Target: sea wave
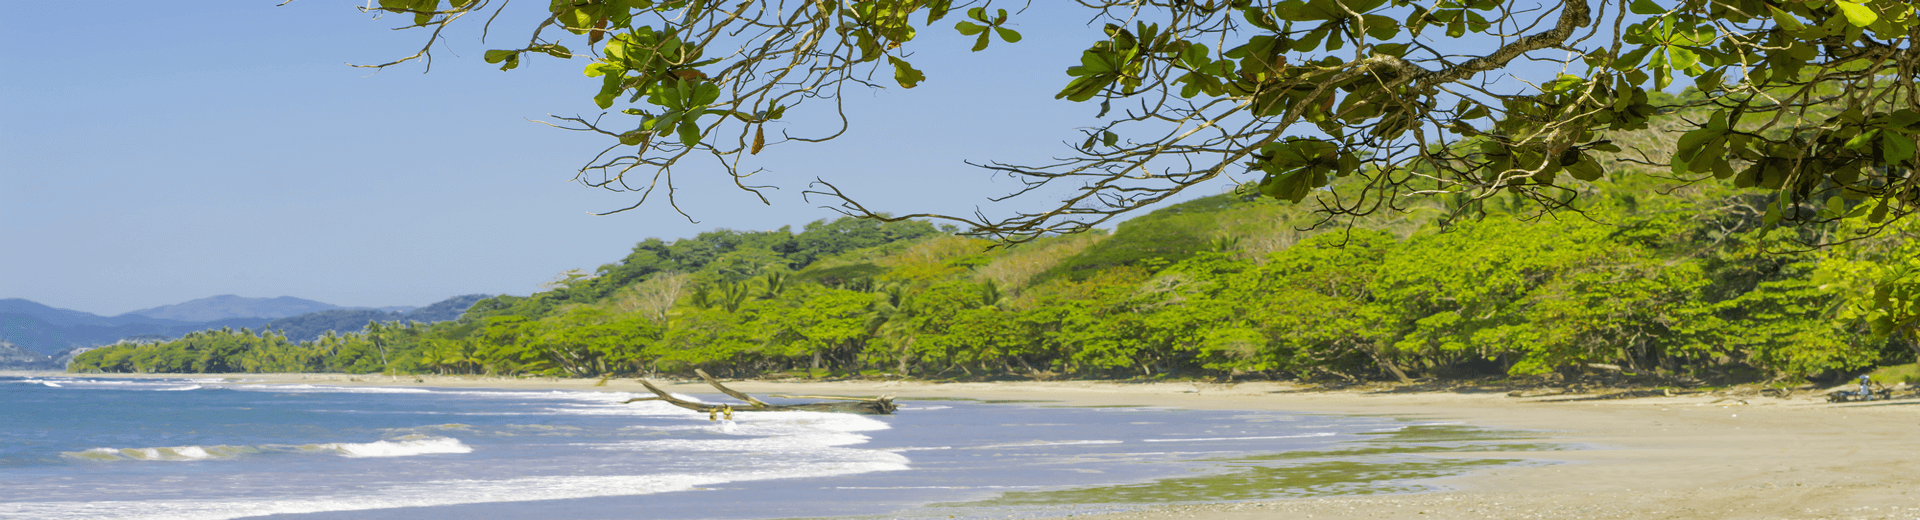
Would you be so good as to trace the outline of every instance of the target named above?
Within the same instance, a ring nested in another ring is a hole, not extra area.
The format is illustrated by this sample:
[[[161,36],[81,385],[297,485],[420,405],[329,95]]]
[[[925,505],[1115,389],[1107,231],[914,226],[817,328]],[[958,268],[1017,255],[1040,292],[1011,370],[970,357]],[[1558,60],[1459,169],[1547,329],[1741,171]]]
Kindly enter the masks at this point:
[[[760,470],[699,474],[666,474],[618,476],[562,476],[480,480],[443,480],[377,490],[351,497],[275,499],[30,502],[0,503],[0,518],[30,518],[50,520],[109,518],[128,520],[214,520],[271,515],[538,500],[554,500],[650,494],[681,491],[730,482],[809,477],[826,477],[908,469],[904,462],[847,462],[819,464],[776,470]]]
[[[46,387],[97,390],[142,391],[181,391],[201,389],[210,384],[218,384],[223,381],[178,379],[174,378],[142,380],[123,380],[76,378],[47,378],[45,379],[27,379],[14,382],[42,385]]]
[[[315,449],[335,452],[345,457],[358,458],[383,457],[399,457],[432,454],[458,454],[471,453],[473,449],[455,438],[417,435],[413,435],[393,440],[385,440],[368,443],[334,443],[303,446],[302,449]]]
[[[366,443],[328,443],[293,446],[288,445],[234,446],[227,445],[126,448],[95,448],[82,451],[61,453],[66,458],[107,462],[120,461],[157,461],[176,462],[227,459],[248,455],[268,453],[328,453],[351,458],[396,457],[435,454],[468,454],[474,450],[455,438],[423,435],[410,435],[403,437]]]
[[[971,447],[969,449],[1019,448],[1034,447],[1057,446],[1084,445],[1119,444],[1125,442],[1120,440],[1075,440],[1053,441],[1037,441],[1032,441],[1012,443],[996,444]]]
[[[260,448],[244,446],[229,446],[225,445],[205,446],[189,445],[191,446],[131,448],[95,448],[78,452],[63,452],[62,455],[70,458],[101,461],[137,460],[142,461],[195,461],[228,458],[260,452]]]
[[[718,439],[666,439],[624,442],[600,445],[598,449],[652,451],[731,452],[761,452],[788,453],[865,443],[870,438],[855,432],[882,430],[891,428],[887,423],[867,417],[850,414],[814,412],[791,412],[769,413],[744,412],[736,414],[731,427],[721,424],[710,425],[713,431],[730,437]]]

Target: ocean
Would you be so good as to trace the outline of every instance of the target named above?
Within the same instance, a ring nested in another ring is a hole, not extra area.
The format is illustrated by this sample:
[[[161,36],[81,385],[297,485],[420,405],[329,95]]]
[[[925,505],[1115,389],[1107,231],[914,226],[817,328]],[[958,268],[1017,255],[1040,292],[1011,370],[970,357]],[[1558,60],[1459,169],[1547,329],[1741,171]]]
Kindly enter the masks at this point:
[[[869,416],[807,412],[739,413],[729,422],[656,402],[621,403],[634,393],[257,384],[218,378],[134,379],[35,376],[0,378],[0,519],[90,519],[507,519],[895,517],[960,518],[1048,517],[1119,510],[1160,503],[1330,494],[1421,491],[1423,481],[1514,461],[1458,463],[1416,456],[1419,451],[1462,451],[1501,441],[1503,450],[1560,449],[1551,444],[1521,443],[1529,436],[1400,418],[1132,407],[1070,407],[1041,402],[902,400],[895,416]],[[1355,449],[1387,441],[1423,449]],[[693,393],[694,400],[728,402],[724,396]]]

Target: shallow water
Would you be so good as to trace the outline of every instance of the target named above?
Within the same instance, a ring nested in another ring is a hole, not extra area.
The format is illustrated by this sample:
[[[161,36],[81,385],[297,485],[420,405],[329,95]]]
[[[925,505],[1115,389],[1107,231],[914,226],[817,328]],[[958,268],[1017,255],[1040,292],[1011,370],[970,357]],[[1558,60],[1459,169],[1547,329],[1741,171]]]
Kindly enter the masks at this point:
[[[1049,516],[1110,510],[1171,501],[1264,498],[1302,494],[1417,491],[1419,480],[1508,461],[1447,465],[1417,458],[1418,450],[1463,450],[1489,438],[1393,418],[1149,408],[1073,408],[1034,403],[902,400],[898,415],[877,417],[799,412],[736,414],[736,421],[711,422],[703,415],[655,402],[620,404],[629,393],[238,384],[216,379],[133,380],[77,377],[0,377],[0,518],[277,519],[516,518],[760,518],[850,516]],[[724,397],[697,394],[692,397],[719,403]]]

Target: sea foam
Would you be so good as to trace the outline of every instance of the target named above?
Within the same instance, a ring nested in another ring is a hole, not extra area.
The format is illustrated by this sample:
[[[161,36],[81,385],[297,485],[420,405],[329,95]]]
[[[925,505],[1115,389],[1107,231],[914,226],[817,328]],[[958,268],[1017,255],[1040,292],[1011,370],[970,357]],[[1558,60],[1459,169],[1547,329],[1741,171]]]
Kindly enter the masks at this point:
[[[474,450],[455,438],[413,435],[393,440],[385,440],[368,443],[338,443],[311,445],[316,449],[334,451],[345,457],[361,458],[368,457],[397,457],[432,454],[459,454],[470,453]]]
[[[269,453],[329,453],[350,458],[399,457],[434,454],[468,454],[474,450],[456,438],[418,435],[411,435],[395,439],[363,443],[330,443],[295,446],[282,445],[232,446],[227,445],[126,448],[97,448],[76,452],[63,452],[64,457],[100,461],[166,461],[171,462],[228,459],[246,455]]]
[[[97,448],[76,452],[65,452],[61,455],[71,458],[102,461],[119,461],[126,460],[178,462],[228,458],[259,452],[258,448],[243,446],[218,446],[188,446],[132,448]]]

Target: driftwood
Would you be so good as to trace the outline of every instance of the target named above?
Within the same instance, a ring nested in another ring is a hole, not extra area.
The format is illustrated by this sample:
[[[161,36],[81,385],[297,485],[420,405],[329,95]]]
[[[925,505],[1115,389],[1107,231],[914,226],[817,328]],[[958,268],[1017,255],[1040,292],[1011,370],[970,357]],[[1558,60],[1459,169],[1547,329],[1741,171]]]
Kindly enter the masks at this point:
[[[744,393],[728,388],[701,370],[695,370],[696,374],[716,389],[729,396],[747,403],[744,407],[726,404],[699,403],[680,399],[644,379],[638,381],[656,396],[630,399],[622,403],[659,400],[686,409],[712,414],[725,413],[729,418],[733,412],[812,411],[880,415],[892,414],[896,409],[891,396],[864,398],[813,396],[778,396],[842,400],[846,402],[831,402],[779,405],[766,403]]]

